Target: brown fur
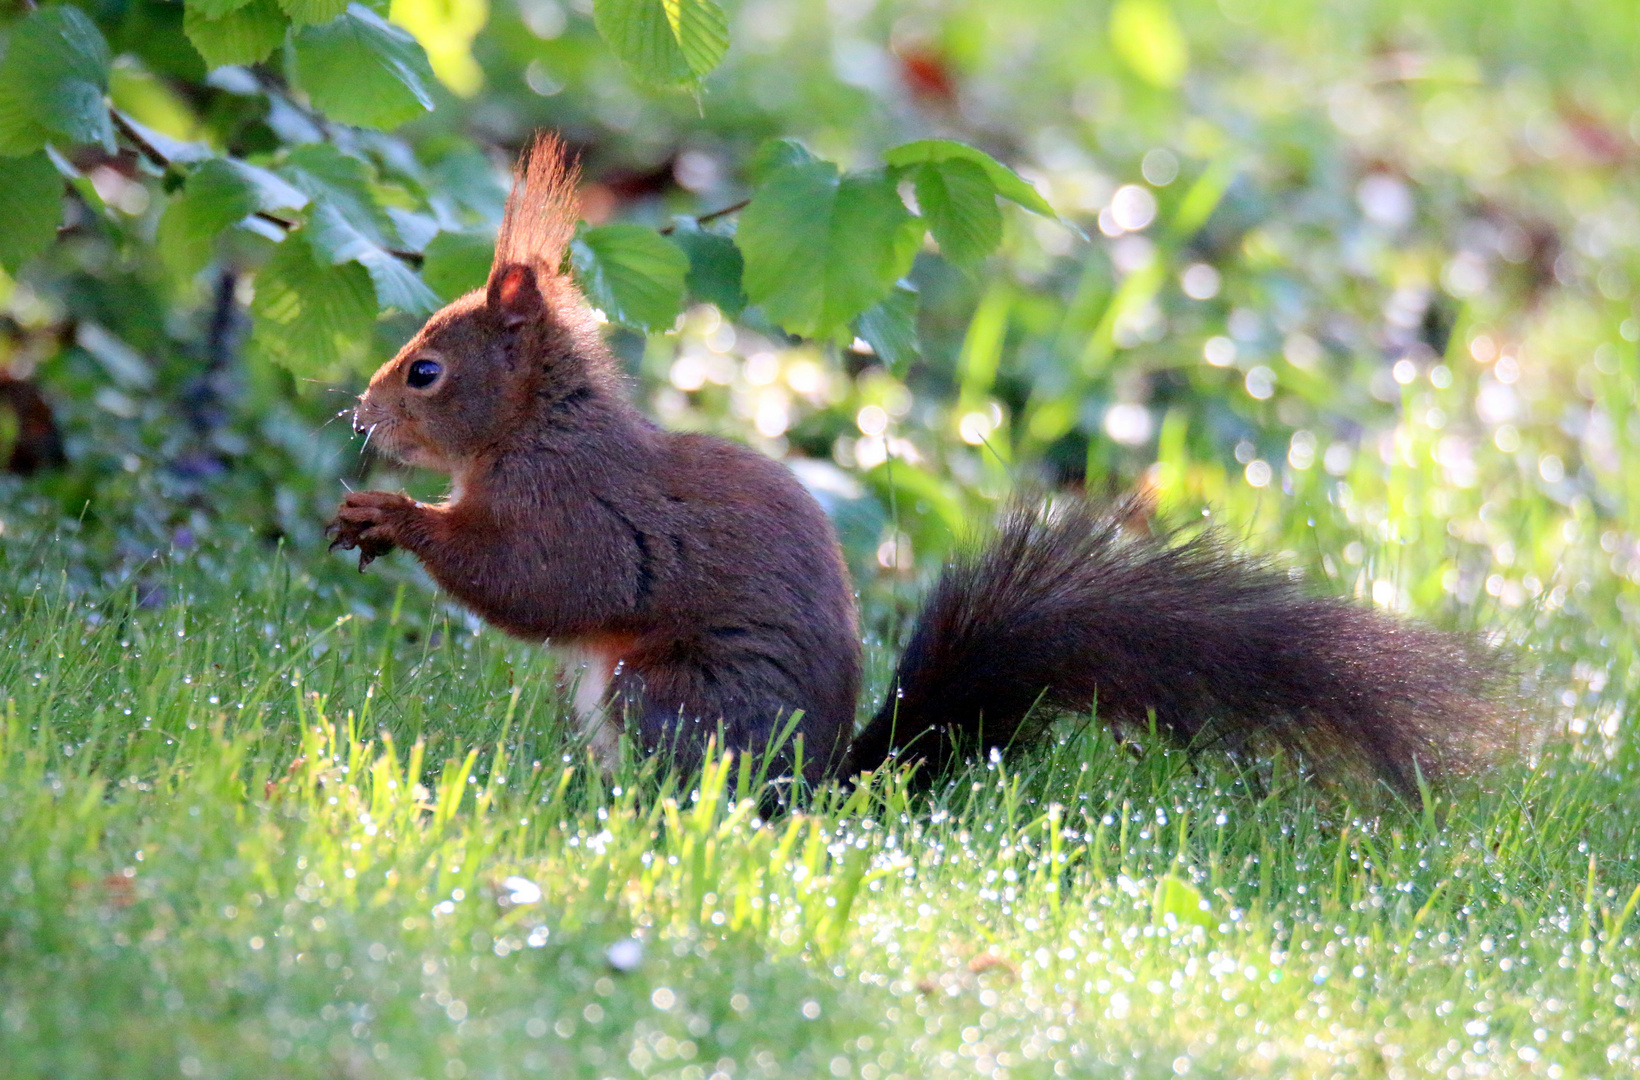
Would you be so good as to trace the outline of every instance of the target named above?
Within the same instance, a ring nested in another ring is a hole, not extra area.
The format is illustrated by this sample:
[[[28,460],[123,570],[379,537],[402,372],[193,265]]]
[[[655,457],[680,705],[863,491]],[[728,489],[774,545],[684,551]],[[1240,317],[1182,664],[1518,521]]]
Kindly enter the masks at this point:
[[[529,152],[520,158],[498,238],[492,274],[512,266],[530,266],[539,275],[550,276],[558,271],[579,219],[579,203],[576,193],[580,170],[569,161],[559,140],[546,133],[538,135]]]
[[[1280,567],[1235,552],[1212,530],[1187,538],[1165,531],[1132,529],[1149,511],[1140,498],[1100,510],[1074,498],[1050,505],[1017,504],[1004,513],[994,536],[948,566],[927,602],[895,673],[893,694],[851,746],[848,772],[874,769],[893,754],[925,759],[932,775],[954,756],[1030,743],[1053,715],[1092,712],[1116,731],[1146,740],[1153,720],[1158,737],[1174,745],[1256,752],[1281,747],[1329,778],[1382,783],[1404,796],[1416,793],[1419,776],[1432,781],[1477,770],[1509,743],[1511,713],[1498,702],[1507,669],[1500,654],[1463,635],[1443,633],[1343,599],[1307,594]]]
[[[720,728],[729,747],[760,751],[797,709],[807,779],[876,768],[908,752],[936,767],[962,753],[1028,741],[1032,716],[1095,708],[1115,727],[1147,728],[1179,743],[1244,748],[1278,743],[1331,773],[1361,772],[1408,792],[1420,775],[1468,770],[1483,761],[1497,729],[1497,664],[1469,640],[1417,627],[1344,601],[1306,596],[1279,573],[1213,542],[1151,534],[1138,502],[1101,513],[1085,503],[1015,508],[988,546],[949,567],[920,619],[885,706],[850,747],[861,662],[854,601],[832,529],[822,510],[784,466],[724,439],[657,430],[624,399],[618,370],[573,282],[559,270],[575,222],[574,177],[552,139],[539,139],[511,194],[488,285],[441,310],[371,381],[355,412],[355,425],[391,456],[453,476],[450,500],[430,506],[387,492],[350,493],[333,523],[337,546],[360,550],[360,566],[398,546],[412,552],[448,593],[510,635],[574,647],[608,683],[605,700],[639,742],[687,767]],[[418,389],[408,382],[425,360],[443,365],[437,380]],[[775,769],[792,770],[790,751],[775,758]]]
[[[488,287],[451,303],[374,376],[355,413],[355,425],[391,456],[453,475],[452,497],[442,505],[424,505],[385,491],[349,494],[336,519],[337,545],[361,550],[361,565],[397,546],[417,556],[440,586],[492,624],[515,636],[575,647],[615,664],[610,702],[645,746],[674,745],[687,759],[721,723],[728,746],[760,750],[781,719],[800,709],[806,775],[818,779],[840,763],[854,718],[860,664],[854,603],[833,532],[825,514],[784,466],[724,439],[659,431],[625,401],[616,367],[571,279],[557,271],[574,222],[573,171],[558,165],[555,143],[541,140],[510,200]],[[406,384],[409,365],[431,357],[444,365],[440,380],[422,391]]]

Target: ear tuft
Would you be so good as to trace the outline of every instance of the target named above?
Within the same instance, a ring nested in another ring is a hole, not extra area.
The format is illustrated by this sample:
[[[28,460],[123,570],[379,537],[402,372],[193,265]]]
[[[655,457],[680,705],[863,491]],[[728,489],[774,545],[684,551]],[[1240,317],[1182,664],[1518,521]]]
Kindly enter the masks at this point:
[[[570,161],[561,142],[553,134],[538,132],[527,150],[520,157],[515,170],[513,186],[506,203],[491,272],[491,282],[515,263],[535,267],[537,274],[552,275],[557,274],[579,218],[579,203],[576,190],[579,177],[578,168]]]
[[[541,314],[544,304],[533,268],[526,265],[516,263],[502,267],[498,267],[492,272],[487,293],[487,304],[490,309],[500,315],[507,326],[515,326],[536,318]]]

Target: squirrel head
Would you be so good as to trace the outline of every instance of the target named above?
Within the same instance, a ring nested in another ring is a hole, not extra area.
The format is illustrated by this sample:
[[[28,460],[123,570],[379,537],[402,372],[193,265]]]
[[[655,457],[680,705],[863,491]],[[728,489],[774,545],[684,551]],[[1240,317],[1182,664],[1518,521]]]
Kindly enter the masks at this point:
[[[618,393],[617,365],[602,342],[594,317],[562,263],[578,219],[577,169],[567,163],[558,139],[540,133],[516,170],[486,287],[461,297],[434,314],[410,342],[376,372],[354,411],[354,430],[368,434],[383,452],[404,462],[454,474],[519,440],[540,441],[553,427],[569,429],[583,405]]]

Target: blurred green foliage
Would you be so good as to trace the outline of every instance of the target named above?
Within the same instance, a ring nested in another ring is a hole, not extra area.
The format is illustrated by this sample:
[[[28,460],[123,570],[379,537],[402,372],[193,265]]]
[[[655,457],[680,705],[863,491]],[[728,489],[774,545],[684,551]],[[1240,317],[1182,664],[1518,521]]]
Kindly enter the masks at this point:
[[[1596,705],[1626,686],[1637,555],[1636,454],[1639,109],[1629,85],[1640,33],[1624,4],[1360,3],[1175,0],[976,2],[421,0],[345,5],[329,0],[91,0],[13,10],[0,63],[0,308],[5,372],[40,388],[63,436],[67,465],[0,480],[0,522],[11,541],[58,535],[86,579],[124,576],[150,556],[245,527],[315,558],[336,495],[381,468],[333,417],[432,308],[482,281],[512,162],[537,127],[560,131],[583,162],[585,226],[571,260],[650,412],[669,426],[719,430],[787,459],[835,515],[857,573],[889,582],[928,566],[1019,483],[1154,490],[1175,517],[1210,507],[1300,567],[1379,603],[1553,645]],[[417,492],[435,492],[436,478],[403,476]]]

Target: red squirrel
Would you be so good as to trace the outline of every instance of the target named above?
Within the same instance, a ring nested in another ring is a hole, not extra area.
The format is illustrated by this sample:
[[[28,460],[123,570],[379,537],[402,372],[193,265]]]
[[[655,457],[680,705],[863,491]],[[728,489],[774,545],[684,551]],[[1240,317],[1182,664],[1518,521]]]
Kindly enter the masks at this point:
[[[1362,773],[1407,793],[1424,777],[1471,769],[1488,751],[1498,725],[1498,662],[1468,637],[1434,631],[1340,599],[1308,595],[1270,564],[1237,554],[1213,536],[1135,535],[1121,524],[1133,505],[1101,509],[1077,497],[1007,510],[988,543],[945,568],[919,618],[881,710],[855,735],[862,649],[852,588],[829,518],[786,466],[724,438],[662,431],[632,406],[593,315],[562,264],[578,218],[576,175],[554,137],[540,135],[516,173],[486,287],[450,303],[373,376],[354,413],[354,428],[387,455],[452,476],[448,500],[432,505],[380,490],[348,494],[332,524],[335,547],[360,551],[360,568],[398,546],[415,555],[442,589],[505,633],[567,649],[587,664],[575,702],[594,748],[607,756],[620,733],[688,768],[715,733],[724,746],[760,754],[796,715],[794,737],[774,751],[775,770],[814,782],[878,769],[893,759],[924,761],[931,776],[964,753],[1027,745],[1053,714],[1092,711],[1119,731],[1154,731],[1177,744],[1245,750],[1278,744],[1325,773]]]

